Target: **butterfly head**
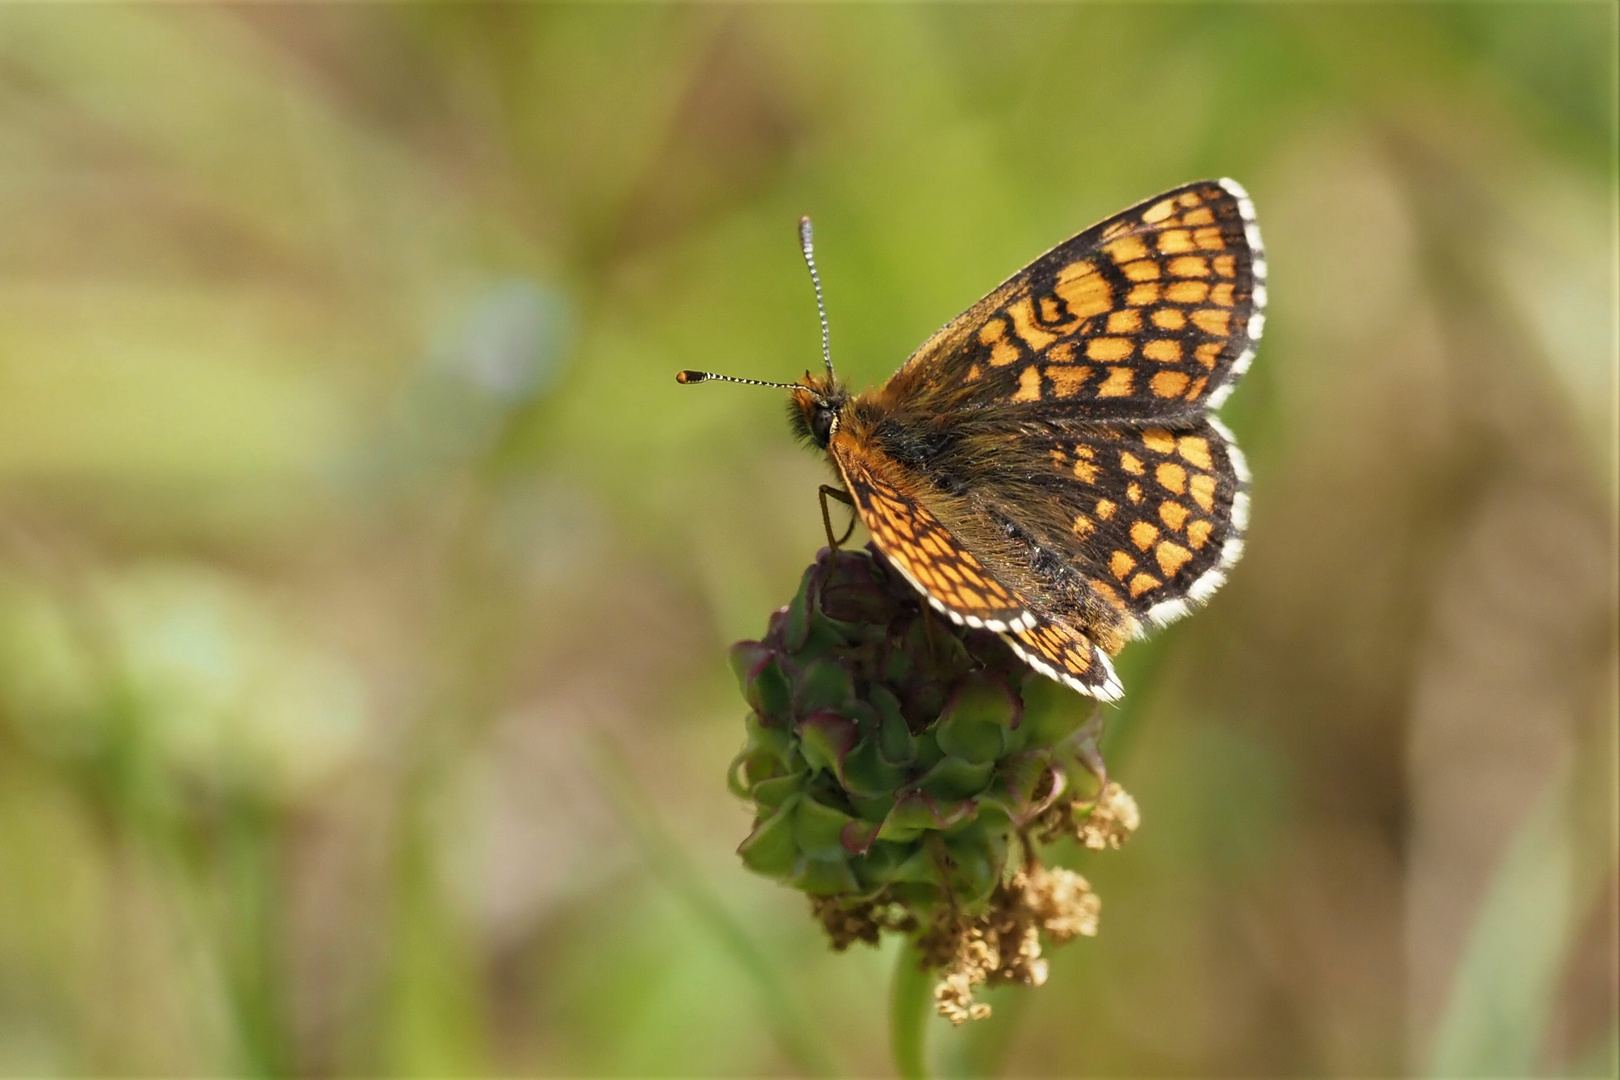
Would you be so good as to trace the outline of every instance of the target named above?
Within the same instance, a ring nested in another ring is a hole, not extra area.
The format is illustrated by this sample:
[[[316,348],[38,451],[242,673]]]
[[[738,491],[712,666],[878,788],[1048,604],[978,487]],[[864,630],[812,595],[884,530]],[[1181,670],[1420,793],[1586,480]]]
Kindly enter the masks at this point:
[[[807,373],[803,381],[792,388],[789,400],[789,419],[796,433],[819,448],[825,449],[838,428],[848,395],[831,375],[823,377]]]

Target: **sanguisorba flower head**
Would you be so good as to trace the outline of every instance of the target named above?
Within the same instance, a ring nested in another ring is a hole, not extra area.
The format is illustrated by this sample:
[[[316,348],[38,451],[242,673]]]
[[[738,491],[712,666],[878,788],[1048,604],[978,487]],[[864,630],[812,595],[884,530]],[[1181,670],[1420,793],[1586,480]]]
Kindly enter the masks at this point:
[[[764,639],[735,644],[730,657],[748,703],[747,742],[730,770],[734,792],[755,804],[755,825],[738,850],[748,868],[806,892],[837,948],[859,939],[875,943],[882,929],[916,930],[925,956],[942,976],[935,996],[942,1013],[958,1021],[988,1012],[971,994],[979,982],[1044,982],[1039,935],[1058,942],[1096,930],[1098,900],[1078,874],[1041,867],[1032,838],[1064,832],[1113,847],[1136,826],[1136,809],[1122,789],[1103,780],[1092,727],[1071,710],[1025,706],[1034,675],[993,632],[959,627],[934,614],[879,555],[823,549],[789,604],[772,615]]]

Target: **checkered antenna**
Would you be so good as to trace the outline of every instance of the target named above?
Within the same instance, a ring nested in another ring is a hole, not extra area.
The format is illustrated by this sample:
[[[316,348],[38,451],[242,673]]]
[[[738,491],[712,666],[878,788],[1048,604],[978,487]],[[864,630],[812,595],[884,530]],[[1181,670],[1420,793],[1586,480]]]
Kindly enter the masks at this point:
[[[815,292],[822,335],[822,348],[825,366],[830,381],[834,374],[830,351],[830,339],[829,326],[825,308],[822,287],[813,254],[813,235],[811,219],[807,216],[802,216],[799,223],[801,249],[812,279]]]

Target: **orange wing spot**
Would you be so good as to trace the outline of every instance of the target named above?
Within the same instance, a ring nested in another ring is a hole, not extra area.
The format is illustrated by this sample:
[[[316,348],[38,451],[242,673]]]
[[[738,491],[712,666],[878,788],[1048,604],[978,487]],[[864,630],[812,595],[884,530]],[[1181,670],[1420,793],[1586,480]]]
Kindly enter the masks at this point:
[[[1122,265],[1121,270],[1130,281],[1140,282],[1156,280],[1161,276],[1159,264],[1151,259],[1144,259]]]
[[[1208,260],[1203,256],[1180,256],[1171,261],[1168,268],[1171,275],[1180,278],[1199,278],[1206,277],[1210,274]]]
[[[1173,339],[1154,339],[1146,344],[1143,348],[1143,354],[1146,358],[1163,363],[1176,363],[1182,359],[1181,343]]]
[[[1130,534],[1132,541],[1139,549],[1144,551],[1153,544],[1158,535],[1159,529],[1149,522],[1138,520],[1131,525]]]
[[[1234,306],[1233,285],[1229,281],[1215,285],[1210,294],[1210,298],[1214,303],[1229,307]]]
[[[1040,372],[1035,364],[1030,364],[1021,371],[1019,379],[1019,389],[1012,395],[1011,400],[1017,402],[1032,402],[1041,400],[1041,379]]]
[[[1175,447],[1175,440],[1167,430],[1160,428],[1145,429],[1141,434],[1142,441],[1147,448],[1155,453],[1166,454],[1172,451]]]
[[[982,378],[982,371],[978,364],[974,362],[971,366],[965,377],[965,382],[974,382]]]
[[[1087,460],[1093,460],[1095,456],[1095,452],[1092,447],[1082,444],[1076,444],[1074,451],[1077,457]]]
[[[1082,481],[1088,484],[1092,484],[1096,482],[1099,472],[1098,468],[1094,465],[1082,460],[1077,460],[1073,468],[1074,475]]]
[[[1066,341],[1052,345],[1046,352],[1046,358],[1049,363],[1062,364],[1072,363],[1074,359],[1074,344]]]
[[[1110,367],[1107,379],[1097,388],[1096,397],[1110,397],[1125,396],[1131,393],[1133,386],[1133,374],[1130,368],[1123,367]]]
[[[1190,512],[1182,505],[1174,501],[1166,500],[1160,503],[1159,515],[1162,522],[1173,531],[1180,531]]]
[[[1120,596],[1111,584],[1101,579],[1091,578],[1086,581],[1097,593],[1116,606],[1120,604]]]
[[[1012,320],[1016,334],[1030,349],[1039,352],[1057,340],[1057,336],[1038,325],[1033,299],[1027,296],[1015,304],[1009,305],[1006,312]]]
[[[1174,201],[1170,199],[1164,199],[1148,208],[1141,216],[1142,221],[1148,224],[1157,224],[1171,216],[1175,211]]]
[[[987,606],[983,597],[971,589],[964,587],[959,591],[959,598],[963,607],[972,608],[983,608]]]
[[[1207,439],[1196,436],[1184,436],[1176,440],[1176,447],[1180,455],[1191,464],[1201,469],[1212,470],[1213,466]]]
[[[1134,481],[1127,484],[1126,496],[1129,502],[1133,504],[1140,504],[1142,496],[1140,485]]]
[[[1039,306],[1041,321],[1046,324],[1056,325],[1068,322],[1068,314],[1063,304],[1055,295],[1044,295],[1039,298]],[[1057,327],[1065,333],[1068,327]]]
[[[1050,366],[1046,370],[1047,377],[1053,382],[1055,396],[1062,398],[1074,397],[1094,369],[1084,366],[1076,367]]]
[[[1166,255],[1177,255],[1196,250],[1192,235],[1184,229],[1172,229],[1165,231],[1158,236],[1156,245],[1159,252]]]
[[[1204,200],[1197,192],[1189,191],[1181,194],[1178,198],[1178,202],[1182,207],[1193,208],[1201,206]]]
[[[1082,319],[1107,312],[1114,307],[1112,289],[1093,264],[1088,261],[1081,260],[1067,265],[1057,273],[1054,290],[1067,304],[1071,316]]]
[[[1167,541],[1163,541],[1158,544],[1155,550],[1155,558],[1163,574],[1168,578],[1173,577],[1192,557],[1191,552],[1177,544]]]
[[[938,565],[937,569],[941,575],[949,579],[955,584],[959,586],[963,580],[962,574],[958,571],[954,565],[949,562],[943,562]]]
[[[1223,251],[1226,246],[1219,227],[1207,227],[1197,229],[1194,234],[1194,241],[1199,249],[1210,251]]]
[[[1229,334],[1230,311],[1218,309],[1201,309],[1192,313],[1191,317],[1194,324],[1207,333],[1217,336],[1224,337]]]
[[[1127,296],[1127,303],[1134,306],[1144,306],[1158,302],[1161,295],[1161,286],[1155,283],[1148,283],[1133,286]]]
[[[1189,376],[1179,371],[1161,371],[1153,376],[1149,383],[1154,394],[1162,398],[1171,398],[1179,396],[1186,388],[1190,380]]]
[[[1145,573],[1139,573],[1132,578],[1129,585],[1129,592],[1133,599],[1161,584],[1159,580]]]
[[[1116,337],[1102,337],[1087,342],[1086,353],[1088,358],[1095,361],[1110,362],[1123,360],[1130,356],[1134,348],[1134,343],[1130,338]]]
[[[1117,550],[1112,553],[1110,561],[1110,570],[1122,581],[1136,567],[1136,561],[1124,551]]]
[[[1145,258],[1150,254],[1147,248],[1137,236],[1125,236],[1103,246],[1116,263],[1125,263],[1135,260]]]
[[[1129,452],[1122,452],[1120,456],[1121,468],[1130,474],[1139,476],[1143,474],[1145,470],[1141,460]]]
[[[1185,212],[1181,218],[1183,223],[1190,226],[1213,224],[1214,220],[1213,213],[1207,206]]]
[[[1186,325],[1186,315],[1178,308],[1159,308],[1154,311],[1151,318],[1154,325],[1160,329],[1173,330],[1180,330]]]
[[[1224,342],[1208,342],[1199,346],[1195,351],[1196,358],[1205,367],[1211,369],[1216,365],[1220,353],[1224,346]]]
[[[1213,506],[1213,499],[1215,488],[1215,479],[1213,475],[1205,473],[1195,474],[1187,488],[1194,500],[1204,511],[1209,512]]]
[[[1199,303],[1205,300],[1209,292],[1209,285],[1201,281],[1178,281],[1170,285],[1165,293],[1166,299],[1176,303]]]
[[[1106,499],[1099,499],[1096,504],[1095,509],[1096,514],[1099,519],[1106,521],[1111,519],[1116,511],[1117,505],[1113,501]]]
[[[1071,528],[1073,533],[1079,538],[1083,540],[1089,537],[1096,529],[1096,524],[1083,515],[1076,515],[1073,520]]]
[[[1187,528],[1188,541],[1194,549],[1201,549],[1209,539],[1213,527],[1210,521],[1203,519],[1199,519],[1192,522]]]
[[[1202,392],[1207,382],[1205,377],[1200,376],[1193,383],[1184,396],[1185,400],[1191,401],[1197,399]]]
[[[936,557],[940,557],[946,554],[945,548],[933,534],[926,535],[918,542],[921,550]]]
[[[1220,277],[1229,278],[1235,277],[1235,258],[1230,255],[1222,255],[1214,258],[1213,262],[1215,271]]]
[[[1129,334],[1138,332],[1141,328],[1141,322],[1140,311],[1134,308],[1128,308],[1124,310],[1114,312],[1108,317],[1106,329],[1109,334]]]
[[[1185,492],[1187,479],[1186,470],[1178,464],[1173,462],[1166,462],[1159,465],[1156,471],[1156,478],[1159,484],[1166,489],[1176,494],[1181,494]]]
[[[1007,328],[1005,320],[997,317],[986,322],[979,332],[979,342],[991,347],[992,353],[990,359],[991,366],[1004,366],[1019,360],[1019,350],[1005,339]]]

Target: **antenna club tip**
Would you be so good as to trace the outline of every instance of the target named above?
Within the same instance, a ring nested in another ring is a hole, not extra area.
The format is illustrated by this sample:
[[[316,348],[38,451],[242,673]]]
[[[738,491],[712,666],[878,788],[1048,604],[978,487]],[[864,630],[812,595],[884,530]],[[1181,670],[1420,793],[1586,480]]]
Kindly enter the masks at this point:
[[[675,378],[679,384],[686,384],[699,382],[703,381],[703,373],[689,370],[677,371]]]
[[[799,233],[802,242],[807,245],[811,242],[813,233],[811,218],[806,215],[799,218]]]

